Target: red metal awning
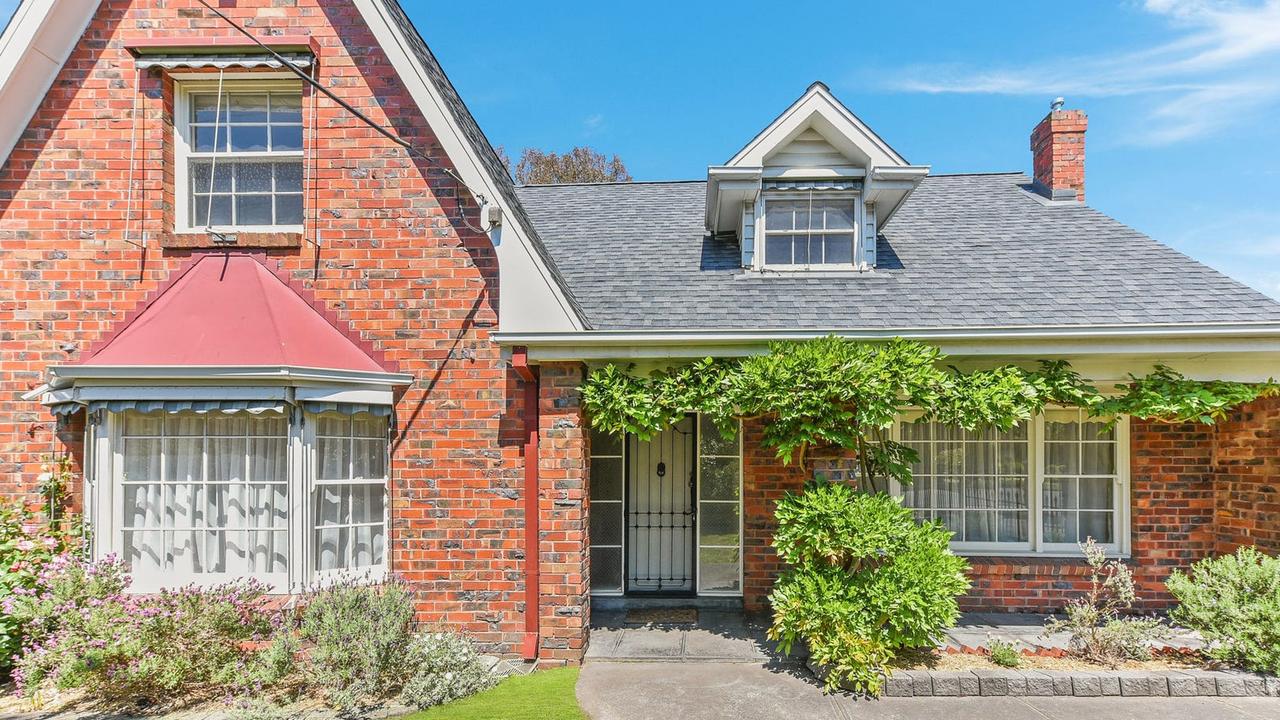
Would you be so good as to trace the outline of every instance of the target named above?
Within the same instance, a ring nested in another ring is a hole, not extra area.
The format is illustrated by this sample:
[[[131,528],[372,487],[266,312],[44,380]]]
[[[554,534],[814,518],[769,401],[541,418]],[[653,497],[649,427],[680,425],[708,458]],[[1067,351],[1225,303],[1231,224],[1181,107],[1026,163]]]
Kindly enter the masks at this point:
[[[287,366],[378,373],[395,372],[374,349],[327,311],[306,289],[294,286],[287,277],[268,267],[264,256],[245,254],[211,254],[195,256],[186,267],[175,270],[171,281],[157,290],[100,342],[89,348],[76,366]]]

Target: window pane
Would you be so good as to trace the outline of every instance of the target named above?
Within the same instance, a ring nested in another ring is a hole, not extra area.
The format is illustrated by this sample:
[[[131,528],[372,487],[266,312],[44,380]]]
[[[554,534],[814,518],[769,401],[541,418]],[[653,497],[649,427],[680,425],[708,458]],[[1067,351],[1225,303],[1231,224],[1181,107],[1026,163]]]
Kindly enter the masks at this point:
[[[1047,508],[1076,508],[1076,481],[1071,479],[1046,479],[1043,484],[1043,505]]]
[[[783,236],[769,235],[766,236],[765,263],[769,265],[783,265],[792,263],[792,243],[791,236],[781,235]]]
[[[808,236],[801,235],[793,237],[792,256],[792,263],[798,265],[807,264],[811,261],[810,246]],[[820,251],[820,247],[816,250]]]
[[[997,449],[998,455],[998,470],[1001,474],[1024,475],[1028,474],[1027,463],[1028,445],[1024,442],[1000,442]]]
[[[350,435],[351,431],[351,416],[328,414],[315,417],[317,435],[335,437],[342,437]]]
[[[215,164],[212,160],[192,160],[191,165],[191,188],[193,193],[224,192],[230,192],[232,188],[232,176],[236,165],[225,162]],[[212,189],[210,186],[211,178],[213,182]]]
[[[965,471],[965,445],[960,442],[939,442],[934,445],[936,473],[961,474]]]
[[[622,453],[622,435],[605,432],[592,428],[590,438],[590,447],[592,456],[601,455],[620,456]]]
[[[161,439],[123,438],[122,443],[123,465],[123,482],[134,482],[157,481],[161,480],[161,459],[160,455]]]
[[[956,534],[953,540],[963,540],[962,534],[964,527],[964,513],[960,510],[942,510],[936,512],[935,516],[937,520],[941,521],[944,527]]]
[[[794,229],[795,225],[794,215],[796,207],[795,203],[782,200],[768,200],[765,205],[766,225],[766,230],[787,230]]]
[[[826,209],[825,221],[827,229],[852,229],[854,226],[854,209],[851,201],[829,203]]]
[[[944,477],[935,479],[936,494],[935,499],[936,507],[943,508],[963,508],[963,478]]]
[[[590,478],[590,497],[593,502],[597,501],[622,500],[623,474],[623,462],[621,457],[613,457],[597,458],[593,457],[591,461]]]
[[[124,415],[124,420],[122,434],[126,436],[155,436],[162,434],[163,422],[163,415],[159,413],[144,414],[137,412],[129,412]]]
[[[162,523],[163,513],[163,488],[158,482],[148,484],[129,484],[123,485],[123,526],[131,528],[159,527]]]
[[[302,184],[303,172],[301,162],[279,162],[274,164],[275,172],[275,192],[302,192]]]
[[[1097,509],[1113,509],[1113,481],[1108,478],[1083,478],[1079,481],[1079,504],[1080,508]]]
[[[1068,511],[1048,511],[1043,514],[1044,519],[1043,528],[1045,542],[1052,543],[1072,543],[1077,542],[1076,522],[1076,513]]]
[[[966,508],[993,508],[997,506],[997,480],[993,477],[971,477],[965,479],[966,497]]]
[[[241,482],[245,480],[247,441],[242,437],[216,437],[209,440],[208,448],[209,458],[208,479],[212,482]]]
[[[165,432],[169,435],[196,436],[204,435],[205,427],[205,421],[204,416],[195,414],[165,414]]]
[[[387,477],[386,459],[387,447],[386,441],[381,439],[363,439],[354,441],[354,460],[353,479],[383,479]]]
[[[216,93],[202,94],[191,95],[191,109],[190,118],[192,122],[201,123],[214,123],[220,118],[225,123],[227,116],[227,108],[225,95],[221,104],[221,115],[216,114],[219,103]]]
[[[1115,454],[1116,444],[1108,442],[1087,442],[1082,444],[1082,457],[1081,474],[1088,475],[1115,475]]]
[[[1082,542],[1091,537],[1098,543],[1114,543],[1113,530],[1113,514],[1109,512],[1086,512],[1079,512],[1078,541]]]
[[[303,149],[302,132],[302,127],[297,125],[289,126],[273,125],[270,130],[271,146],[272,152],[298,151]]]
[[[350,478],[350,463],[351,459],[350,440],[343,438],[318,437],[317,442],[317,478],[321,480],[341,480]]]
[[[272,215],[272,198],[268,195],[236,196],[236,224],[241,226],[248,225],[269,225],[273,224]]]
[[[590,553],[591,570],[590,568],[591,587],[593,591],[617,592],[622,590],[622,548],[604,548],[596,547],[593,541]]]
[[[739,569],[739,550],[734,546],[724,548],[701,548],[699,552],[700,574],[700,590],[704,592],[736,592],[740,590]]]
[[[1045,473],[1052,475],[1074,475],[1079,473],[1079,445],[1075,443],[1047,442],[1045,446]]]
[[[853,260],[853,236],[843,234],[825,235],[823,242],[824,246],[824,254],[823,261],[828,264],[851,264]]]
[[[622,545],[622,525],[620,509],[621,503],[604,503],[592,506],[589,519],[590,529],[590,541],[592,545]]]
[[[700,506],[700,545],[711,545],[738,546],[739,512],[737,503],[722,503],[702,502]]]
[[[996,449],[995,443],[985,442],[966,444],[964,457],[965,467],[964,472],[969,475],[996,475],[995,453]]]
[[[1065,440],[1072,441],[1080,439],[1079,426],[1075,419],[1077,414],[1073,411],[1064,415],[1063,413],[1046,413],[1045,424],[1046,440]]]
[[[260,122],[266,122],[268,118],[267,113],[267,94],[231,94],[229,102],[229,117],[231,123]]]
[[[739,455],[739,442],[736,434],[729,438],[725,438],[710,417],[704,415],[699,418],[699,439],[702,455],[735,456]]]
[[[212,225],[219,226],[232,224],[232,204],[230,195],[198,195],[193,195],[193,210],[194,226],[201,226]]]
[[[929,477],[916,477],[910,484],[903,487],[903,502],[906,507],[929,508],[933,506],[932,502],[931,481]]]
[[[229,143],[229,134],[227,126],[206,125],[192,127],[192,149],[197,152],[227,152]]]
[[[269,163],[236,163],[236,193],[253,192],[270,192],[272,188],[272,181],[273,165]]]
[[[301,106],[302,98],[300,94],[272,94],[270,98],[270,115],[272,123],[301,123]]]
[[[1082,441],[1106,441],[1115,439],[1115,431],[1114,427],[1108,427],[1105,422],[1095,420],[1082,423],[1080,433]]]
[[[701,459],[700,476],[700,486],[701,500],[737,500],[739,496],[739,459],[730,457],[705,457]]]
[[[232,152],[255,152],[268,150],[268,128],[264,125],[249,125],[245,126],[233,125],[230,129],[230,143]]]
[[[998,542],[1013,542],[1024,543],[1029,541],[1029,511],[1000,511],[998,523]]]
[[[999,508],[1028,508],[1028,489],[1029,481],[1025,478],[1001,478],[999,482]]]
[[[989,511],[967,511],[964,518],[965,526],[964,540],[968,542],[994,542],[996,538],[996,513]]]

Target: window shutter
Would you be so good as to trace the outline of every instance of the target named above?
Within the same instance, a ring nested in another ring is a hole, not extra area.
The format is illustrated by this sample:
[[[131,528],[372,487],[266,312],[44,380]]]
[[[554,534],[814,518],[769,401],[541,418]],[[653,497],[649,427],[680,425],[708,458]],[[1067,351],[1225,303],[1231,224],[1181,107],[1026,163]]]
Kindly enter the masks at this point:
[[[861,260],[867,268],[875,267],[876,263],[877,239],[877,231],[875,207],[873,203],[866,203],[864,207],[863,225],[864,225]]]
[[[755,245],[755,202],[743,202],[742,222],[740,234],[741,263],[743,267],[752,268]]]

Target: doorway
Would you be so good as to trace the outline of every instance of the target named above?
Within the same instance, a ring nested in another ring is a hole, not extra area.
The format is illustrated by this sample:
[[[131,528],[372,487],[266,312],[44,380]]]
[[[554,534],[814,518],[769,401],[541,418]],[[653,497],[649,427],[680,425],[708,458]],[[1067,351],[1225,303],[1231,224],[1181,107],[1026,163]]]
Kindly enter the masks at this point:
[[[626,527],[627,531],[626,583],[625,590],[628,594],[689,595],[694,593],[696,574],[695,548],[697,476],[697,424],[693,416],[689,416],[645,442],[633,435],[627,437]]]

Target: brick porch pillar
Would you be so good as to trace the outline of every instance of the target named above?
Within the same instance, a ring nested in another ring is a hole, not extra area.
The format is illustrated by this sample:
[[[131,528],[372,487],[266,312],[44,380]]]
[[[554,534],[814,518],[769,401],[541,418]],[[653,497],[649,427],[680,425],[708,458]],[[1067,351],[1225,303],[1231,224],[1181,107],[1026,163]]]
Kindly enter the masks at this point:
[[[582,365],[575,363],[554,363],[540,365],[539,479],[540,493],[540,661],[550,664],[576,664],[581,661],[587,641],[590,610],[589,599],[589,549],[587,535],[587,485],[588,449],[579,391],[584,375]]]

